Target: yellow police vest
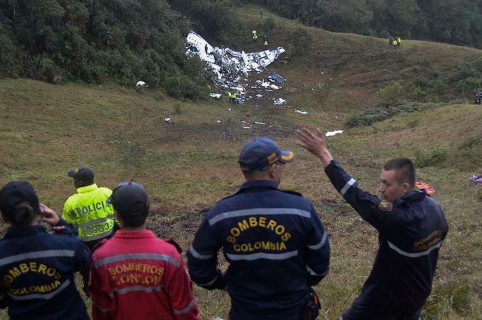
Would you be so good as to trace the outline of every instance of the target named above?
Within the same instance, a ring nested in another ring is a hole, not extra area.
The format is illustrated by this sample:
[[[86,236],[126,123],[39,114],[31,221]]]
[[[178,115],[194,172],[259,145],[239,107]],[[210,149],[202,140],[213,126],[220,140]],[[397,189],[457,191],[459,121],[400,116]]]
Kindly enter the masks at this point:
[[[62,218],[76,227],[82,241],[86,242],[101,239],[107,237],[112,233],[115,219],[114,210],[112,205],[107,205],[106,201],[112,193],[112,190],[103,187],[99,188],[95,183],[91,185],[77,188],[77,193],[69,197],[65,203]]]

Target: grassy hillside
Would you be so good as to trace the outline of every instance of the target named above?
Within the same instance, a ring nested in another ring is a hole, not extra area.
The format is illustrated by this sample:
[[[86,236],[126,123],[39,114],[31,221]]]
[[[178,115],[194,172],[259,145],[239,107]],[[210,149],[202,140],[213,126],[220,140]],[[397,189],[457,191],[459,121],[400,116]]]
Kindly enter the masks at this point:
[[[237,156],[242,145],[251,138],[264,135],[274,138],[283,147],[295,151],[298,160],[287,167],[282,187],[300,192],[313,201],[331,237],[333,257],[330,275],[316,288],[322,299],[324,317],[334,319],[349,306],[358,293],[371,267],[377,245],[376,232],[360,219],[332,188],[317,161],[295,145],[294,131],[302,126],[319,127],[326,131],[342,128],[344,122],[354,110],[363,110],[377,101],[376,90],[395,80],[407,80],[430,73],[445,74],[453,67],[481,56],[482,50],[405,40],[399,51],[388,47],[384,39],[332,33],[303,27],[294,22],[272,17],[275,23],[270,42],[272,46],[282,45],[288,49],[285,57],[271,66],[267,72],[275,71],[289,78],[283,90],[271,94],[288,99],[287,106],[275,106],[265,101],[254,101],[241,105],[231,106],[226,98],[195,103],[175,100],[155,92],[137,92],[113,85],[91,86],[72,84],[57,86],[29,80],[0,80],[0,185],[17,178],[29,180],[39,192],[42,202],[60,211],[66,198],[75,191],[67,171],[83,163],[92,166],[96,172],[96,183],[113,188],[119,181],[136,180],[145,185],[153,206],[148,226],[162,237],[173,237],[186,249],[205,211],[221,198],[235,192],[243,179],[237,165]],[[436,189],[435,197],[445,210],[451,229],[443,248],[432,294],[425,309],[426,319],[482,319],[482,237],[480,217],[482,213],[482,193],[467,181],[467,177],[482,170],[480,147],[482,136],[482,107],[468,104],[452,104],[429,110],[402,115],[370,126],[350,129],[328,140],[333,154],[367,190],[376,193],[380,166],[392,156],[408,156],[422,164],[417,175]],[[230,301],[225,292],[210,292],[195,288],[203,318],[226,317]],[[313,40],[297,55],[292,55],[297,30],[308,32]],[[255,26],[260,23],[257,8],[249,7],[243,10],[245,20]],[[265,123],[245,130],[240,122],[246,114]],[[238,42],[249,51],[257,49],[248,36]],[[295,114],[294,107],[308,110],[308,115]],[[446,157],[437,162],[440,149]],[[163,120],[170,116],[174,119],[172,125]]]

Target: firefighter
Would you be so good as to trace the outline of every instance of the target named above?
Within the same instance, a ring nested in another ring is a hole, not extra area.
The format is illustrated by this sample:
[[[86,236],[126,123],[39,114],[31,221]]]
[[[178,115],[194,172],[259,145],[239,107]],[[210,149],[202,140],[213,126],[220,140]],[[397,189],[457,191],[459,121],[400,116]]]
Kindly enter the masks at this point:
[[[0,308],[8,308],[8,314],[10,319],[62,320],[66,319],[85,320],[89,319],[86,307],[75,285],[74,275],[77,271],[83,273],[84,280],[88,275],[91,256],[90,251],[86,245],[74,235],[67,222],[62,219],[51,209],[41,203],[32,185],[25,181],[10,181],[0,191],[0,209],[3,221],[10,226],[0,243]],[[48,223],[55,233],[50,235],[40,222]]]
[[[191,282],[180,254],[180,249],[177,245],[158,238],[153,232],[145,228],[145,222],[149,212],[149,201],[147,193],[141,184],[134,182],[120,183],[114,190],[110,199],[121,226],[120,230],[109,240],[103,240],[94,253],[91,274],[90,289],[92,301],[92,312],[94,320],[128,319],[147,320],[152,319],[175,320],[201,320],[193,293]]]
[[[410,159],[401,157],[392,159],[385,163],[380,173],[379,197],[361,189],[355,179],[349,175],[333,157],[327,148],[323,133],[319,129],[314,132],[304,129],[297,132],[299,140],[298,144],[316,156],[322,164],[325,172],[334,187],[362,218],[377,230],[379,246],[373,268],[360,293],[351,306],[339,319],[347,320],[364,319],[383,319],[416,320],[420,319],[422,308],[431,291],[440,248],[448,232],[448,225],[440,205],[423,190],[415,190],[415,169]]]
[[[311,202],[296,192],[285,191],[278,188],[286,165],[295,159],[291,151],[282,151],[274,141],[266,137],[261,137],[246,143],[241,152],[238,161],[246,181],[242,185],[237,193],[220,201],[207,213],[198,230],[187,254],[189,272],[194,282],[206,289],[226,289],[231,299],[230,320],[261,319],[281,319],[288,320],[315,319],[318,311],[317,300],[310,289],[311,285],[318,284],[328,272],[330,252],[328,236]],[[217,258],[218,252],[221,248],[229,264],[225,274],[219,268]]]

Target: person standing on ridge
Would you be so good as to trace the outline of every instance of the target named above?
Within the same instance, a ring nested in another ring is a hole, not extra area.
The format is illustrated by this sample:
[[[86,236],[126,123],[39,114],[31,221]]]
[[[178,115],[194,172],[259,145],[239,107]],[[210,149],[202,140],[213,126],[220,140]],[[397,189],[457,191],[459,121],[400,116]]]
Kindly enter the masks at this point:
[[[102,239],[112,236],[115,229],[115,222],[114,211],[111,205],[107,204],[106,201],[112,193],[110,189],[103,187],[98,187],[94,182],[94,173],[92,169],[86,166],[82,166],[68,172],[68,176],[73,178],[73,183],[77,193],[69,197],[65,203],[63,211],[62,218],[73,225],[76,229],[81,239],[91,249]]]
[[[324,166],[326,174],[335,188],[363,219],[376,228],[379,234],[379,247],[372,270],[362,289],[361,294],[356,298],[351,307],[338,320],[359,320],[363,319],[378,320],[420,320],[422,308],[431,291],[440,248],[448,232],[448,225],[440,205],[423,190],[415,190],[415,168],[408,158],[395,158],[385,163],[381,172],[379,189],[382,199],[359,188],[356,180],[346,173],[339,163],[334,160],[326,145],[325,137],[319,129],[314,132],[304,129],[297,132],[298,144],[316,156]]]
[[[241,151],[238,162],[246,181],[237,193],[218,202],[205,216],[187,253],[189,272],[194,282],[206,289],[226,289],[231,299],[230,320],[287,320],[316,319],[319,306],[316,295],[309,287],[319,283],[329,271],[330,246],[328,236],[311,202],[298,193],[279,189],[285,165],[294,160],[293,152],[282,151],[274,141],[263,136],[246,143]],[[217,253],[222,248],[229,265],[225,274],[218,268]]]

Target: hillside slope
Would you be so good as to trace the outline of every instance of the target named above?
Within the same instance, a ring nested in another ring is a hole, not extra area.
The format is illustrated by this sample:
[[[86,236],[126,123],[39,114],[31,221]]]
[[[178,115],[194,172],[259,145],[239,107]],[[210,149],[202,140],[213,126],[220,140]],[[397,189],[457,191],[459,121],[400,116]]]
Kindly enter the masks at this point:
[[[359,291],[369,271],[377,244],[375,231],[362,221],[342,200],[328,182],[318,162],[295,145],[295,129],[305,126],[311,128],[320,127],[325,131],[342,128],[344,121],[352,111],[368,108],[377,98],[374,93],[385,83],[395,80],[408,80],[430,72],[442,74],[457,65],[481,56],[480,50],[430,43],[406,41],[398,52],[386,47],[383,39],[331,33],[302,27],[295,23],[274,17],[275,23],[271,43],[290,47],[295,33],[300,27],[313,37],[310,49],[284,63],[278,61],[267,69],[287,76],[288,80],[281,93],[289,102],[284,106],[250,103],[232,106],[226,99],[195,102],[174,100],[157,92],[138,92],[113,85],[91,86],[72,84],[57,86],[29,80],[0,80],[0,185],[17,178],[31,181],[38,191],[43,202],[60,211],[66,198],[75,191],[66,172],[83,163],[95,168],[97,184],[113,188],[119,181],[134,180],[143,183],[151,197],[152,213],[147,226],[163,237],[173,237],[186,249],[205,211],[218,200],[236,191],[243,179],[236,165],[239,150],[248,139],[261,135],[272,136],[282,147],[296,152],[297,161],[287,167],[282,187],[300,192],[313,201],[331,237],[333,252],[331,273],[317,288],[324,308],[322,314],[334,320],[348,306]],[[482,144],[482,107],[468,104],[452,104],[437,108],[398,116],[369,126],[350,129],[328,140],[334,155],[367,191],[376,192],[380,166],[392,156],[409,156],[419,163],[418,177],[436,188],[435,197],[445,209],[451,230],[442,250],[433,293],[425,309],[425,319],[482,319],[482,271],[481,192],[467,181],[467,177],[482,170],[480,151]],[[225,292],[209,292],[195,289],[203,318],[227,317],[229,301]],[[244,129],[241,122],[247,115],[266,124]],[[393,65],[390,55],[399,55],[396,64],[398,72],[387,72]],[[303,108],[309,112],[306,116],[295,112],[293,108]],[[245,19],[257,22],[248,10]],[[256,47],[247,39],[245,48]],[[172,124],[165,121],[165,117],[172,117]]]
[[[414,82],[417,78],[429,81],[438,80],[448,80],[460,65],[482,59],[482,50],[445,44],[404,39],[400,48],[396,49],[385,39],[349,34],[335,33],[303,26],[297,22],[279,17],[266,11],[263,18],[259,18],[259,6],[244,6],[238,11],[250,29],[259,29],[259,34],[268,33],[269,45],[274,47],[281,46],[288,50],[275,69],[288,78],[288,92],[284,93],[289,103],[301,107],[347,112],[368,108],[381,102],[376,93],[380,89],[396,81],[401,81],[409,84]],[[473,99],[472,92],[459,93],[455,92],[451,95],[438,94],[429,98],[436,101],[446,101],[450,99]],[[239,40],[239,49],[257,51],[262,43],[253,43],[248,30],[245,38]],[[410,92],[402,92],[398,101],[408,98],[417,101],[417,95]]]

